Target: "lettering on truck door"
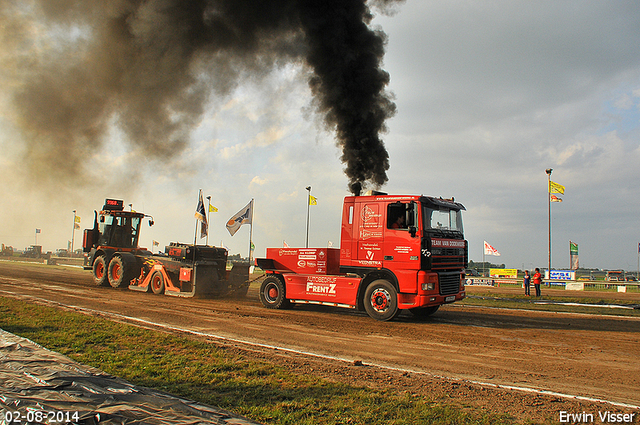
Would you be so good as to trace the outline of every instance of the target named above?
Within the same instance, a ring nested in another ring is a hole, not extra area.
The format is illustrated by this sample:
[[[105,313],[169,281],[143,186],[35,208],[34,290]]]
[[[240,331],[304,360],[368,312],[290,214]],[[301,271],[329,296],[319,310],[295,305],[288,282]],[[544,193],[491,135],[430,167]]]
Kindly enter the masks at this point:
[[[409,267],[414,269],[419,265],[420,255],[420,235],[416,217],[417,209],[412,202],[407,203],[398,202],[387,205],[387,222],[385,231],[384,256],[385,261],[393,261],[394,264],[412,262],[418,262]],[[417,233],[412,235],[412,227]]]
[[[383,258],[382,250],[383,236],[383,219],[380,205],[377,203],[362,204],[360,212],[358,231],[358,240],[357,261],[360,266],[380,266]]]

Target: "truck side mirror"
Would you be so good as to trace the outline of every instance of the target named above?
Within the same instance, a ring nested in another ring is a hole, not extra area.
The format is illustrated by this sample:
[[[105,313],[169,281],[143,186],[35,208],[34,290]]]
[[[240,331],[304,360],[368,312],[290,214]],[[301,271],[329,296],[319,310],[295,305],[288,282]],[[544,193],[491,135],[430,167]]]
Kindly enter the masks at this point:
[[[414,226],[410,226],[409,229],[409,231],[411,235],[411,237],[416,237],[417,232],[417,228]]]

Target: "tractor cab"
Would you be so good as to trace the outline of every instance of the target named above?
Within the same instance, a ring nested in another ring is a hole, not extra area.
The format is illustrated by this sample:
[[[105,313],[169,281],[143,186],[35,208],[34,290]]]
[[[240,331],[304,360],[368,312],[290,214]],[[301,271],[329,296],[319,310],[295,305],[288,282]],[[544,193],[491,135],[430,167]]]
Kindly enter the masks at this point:
[[[114,248],[128,250],[133,250],[138,249],[138,242],[140,227],[145,214],[133,211],[124,211],[123,201],[119,200],[107,199],[101,212],[96,212],[93,229],[87,229],[84,234],[83,247],[85,252],[90,252],[92,248],[102,247],[107,248]],[[149,224],[154,225],[151,219]]]
[[[132,248],[134,249],[138,247],[138,238],[140,226],[144,214],[122,211],[101,211],[99,215],[99,221],[98,226],[100,235],[98,241],[99,246],[119,248]]]

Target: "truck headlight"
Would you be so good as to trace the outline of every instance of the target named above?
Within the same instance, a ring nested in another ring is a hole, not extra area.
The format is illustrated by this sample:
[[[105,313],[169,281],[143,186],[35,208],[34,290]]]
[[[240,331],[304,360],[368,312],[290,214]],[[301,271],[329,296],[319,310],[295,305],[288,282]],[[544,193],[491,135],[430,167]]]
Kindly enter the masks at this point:
[[[422,283],[422,290],[425,291],[430,291],[435,289],[435,283],[432,282]]]

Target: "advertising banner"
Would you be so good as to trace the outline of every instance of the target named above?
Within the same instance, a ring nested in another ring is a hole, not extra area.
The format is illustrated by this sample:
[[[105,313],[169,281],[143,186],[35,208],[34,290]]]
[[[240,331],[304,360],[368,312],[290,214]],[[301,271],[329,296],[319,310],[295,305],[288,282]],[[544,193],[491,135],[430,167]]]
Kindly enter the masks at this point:
[[[552,280],[575,280],[575,271],[571,270],[552,270],[549,275],[549,279]]]
[[[517,269],[492,269],[494,268],[490,269],[490,277],[495,278],[517,278]]]

